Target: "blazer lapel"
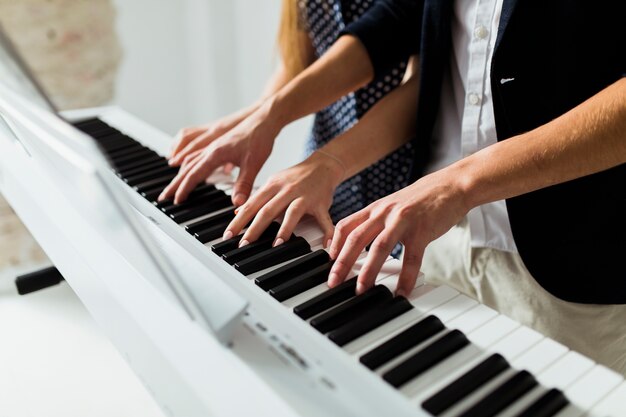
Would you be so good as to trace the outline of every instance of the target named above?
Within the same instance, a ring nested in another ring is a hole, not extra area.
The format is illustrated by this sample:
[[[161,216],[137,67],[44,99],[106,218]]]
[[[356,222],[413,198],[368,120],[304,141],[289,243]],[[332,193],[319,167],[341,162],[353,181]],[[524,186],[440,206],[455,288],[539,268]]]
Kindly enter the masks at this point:
[[[518,0],[503,0],[503,3],[500,20],[494,51],[495,52],[498,48],[506,29],[511,17],[518,2]]]

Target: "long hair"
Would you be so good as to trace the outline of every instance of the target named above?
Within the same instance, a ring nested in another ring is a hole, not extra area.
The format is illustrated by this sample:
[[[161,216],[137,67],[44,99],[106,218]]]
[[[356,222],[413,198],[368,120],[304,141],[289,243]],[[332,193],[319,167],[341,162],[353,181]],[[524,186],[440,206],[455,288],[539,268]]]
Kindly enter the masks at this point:
[[[277,43],[280,55],[284,66],[287,73],[290,77],[294,77],[306,68],[307,65],[302,43],[302,37],[305,26],[304,17],[306,0],[282,0],[280,24],[277,39]]]

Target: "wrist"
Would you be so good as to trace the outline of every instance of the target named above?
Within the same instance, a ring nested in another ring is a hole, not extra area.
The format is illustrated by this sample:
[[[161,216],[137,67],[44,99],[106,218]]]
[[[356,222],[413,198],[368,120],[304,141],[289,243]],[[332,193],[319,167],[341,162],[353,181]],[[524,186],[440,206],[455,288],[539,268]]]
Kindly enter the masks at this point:
[[[323,150],[317,150],[307,158],[307,161],[323,169],[332,185],[334,189],[345,180],[346,172],[347,172],[345,164],[341,160],[341,159],[330,153]]]
[[[472,209],[482,204],[481,197],[481,191],[483,187],[481,187],[478,174],[480,170],[476,166],[475,162],[471,156],[463,159],[445,169],[449,172],[449,176],[453,190],[459,197],[461,206],[466,213]]]

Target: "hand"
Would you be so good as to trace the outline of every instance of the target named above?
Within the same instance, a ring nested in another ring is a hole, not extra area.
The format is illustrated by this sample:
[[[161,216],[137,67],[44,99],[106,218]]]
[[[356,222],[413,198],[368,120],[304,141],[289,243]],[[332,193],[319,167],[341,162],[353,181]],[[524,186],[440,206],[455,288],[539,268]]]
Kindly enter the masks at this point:
[[[272,176],[264,187],[258,190],[250,200],[238,209],[236,216],[227,228],[223,239],[227,239],[238,234],[253,219],[252,223],[242,237],[240,247],[258,239],[261,234],[271,222],[284,213],[284,218],[273,245],[277,246],[288,240],[296,226],[304,215],[308,214],[314,216],[324,233],[323,242],[328,242],[333,234],[333,224],[328,212],[332,202],[334,191],[342,180],[345,172],[343,166],[337,161],[323,154],[315,152],[311,156],[301,163]]]
[[[405,247],[402,269],[398,281],[397,294],[407,296],[412,290],[419,272],[425,248],[429,243],[442,235],[461,220],[469,210],[466,206],[464,188],[460,181],[463,177],[453,170],[445,169],[424,177],[411,185],[371,204],[364,209],[342,220],[337,224],[330,249],[330,257],[336,260],[329,276],[329,286],[333,287],[344,281],[360,254],[369,243],[373,241],[363,267],[359,273],[357,281],[357,294],[362,293],[373,286],[377,275],[396,244],[401,241]]]
[[[241,168],[233,189],[233,204],[240,206],[248,199],[257,174],[271,153],[275,139],[283,126],[272,118],[271,107],[271,102],[258,109],[226,134],[214,140],[200,152],[196,151],[191,153],[184,158],[179,173],[165,189],[158,199],[162,200],[173,197],[176,204],[184,201],[192,190],[199,184],[208,178],[217,168],[231,164]]]

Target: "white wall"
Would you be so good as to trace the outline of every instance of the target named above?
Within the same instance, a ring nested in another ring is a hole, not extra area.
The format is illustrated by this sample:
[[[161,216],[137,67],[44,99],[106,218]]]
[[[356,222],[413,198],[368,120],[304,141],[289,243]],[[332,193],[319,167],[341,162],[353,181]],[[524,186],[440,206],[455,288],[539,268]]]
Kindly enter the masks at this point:
[[[278,23],[280,0],[114,0],[118,11],[117,27],[124,51],[124,58],[118,79],[115,103],[172,135],[182,126],[208,122],[250,103],[257,98],[274,67],[277,59],[274,43]],[[303,143],[308,133],[310,119],[289,125],[279,137],[274,153],[258,178],[263,181],[273,172],[293,164],[301,159]]]

